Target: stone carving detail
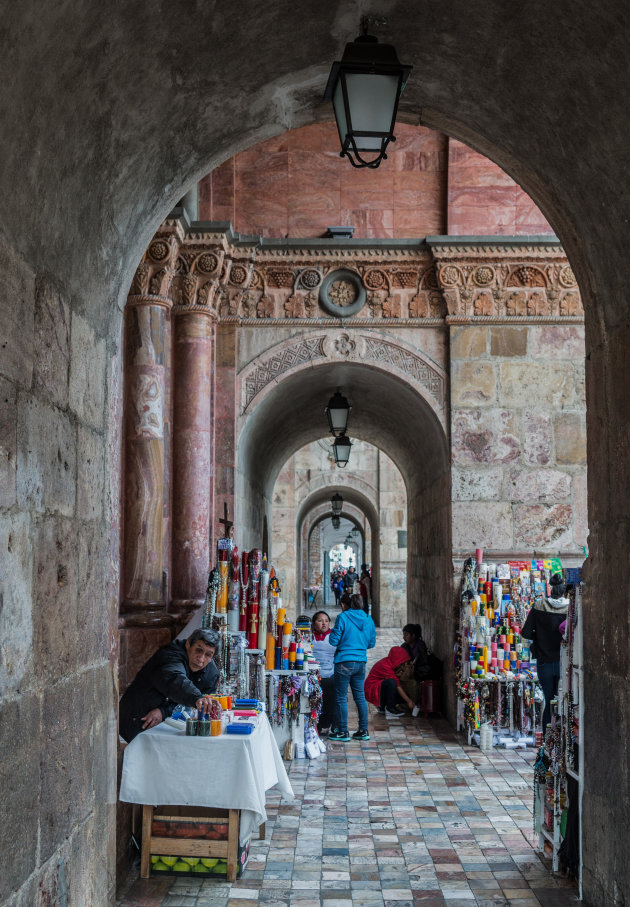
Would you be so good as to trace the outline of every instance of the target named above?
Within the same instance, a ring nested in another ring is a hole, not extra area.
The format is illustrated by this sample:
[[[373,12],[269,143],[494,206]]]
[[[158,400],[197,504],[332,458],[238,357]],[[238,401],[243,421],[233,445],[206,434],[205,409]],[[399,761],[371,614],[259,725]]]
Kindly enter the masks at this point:
[[[372,269],[367,271],[364,277],[364,282],[367,288],[373,290],[387,289],[387,280],[385,272],[379,269]]]
[[[132,284],[130,293],[133,295],[143,295],[148,293],[150,274],[150,267],[146,261],[142,261],[137,268]]]
[[[242,264],[233,264],[230,271],[230,276],[229,278],[231,283],[237,286],[241,286],[246,283],[248,275],[247,269]]]
[[[565,317],[571,317],[581,314],[581,306],[579,296],[576,292],[569,292],[564,295],[560,301],[560,316]]]
[[[392,294],[387,296],[382,305],[382,313],[384,318],[401,318],[401,298],[399,294]]]
[[[481,287],[487,287],[493,282],[495,275],[493,268],[487,265],[483,265],[475,269],[472,274],[472,279],[476,286]]]
[[[343,333],[334,343],[335,348],[337,352],[344,356],[347,356],[355,351],[356,347],[355,341],[351,339],[347,333]]]
[[[192,274],[186,274],[183,278],[181,282],[182,304],[189,306],[193,306],[195,304],[195,300],[197,289],[197,277]]]
[[[343,279],[338,279],[333,282],[329,288],[328,295],[331,301],[336,305],[342,307],[346,307],[353,304],[356,300],[358,296],[357,288],[351,281]]]
[[[307,268],[300,273],[300,282],[303,287],[310,290],[317,288],[321,282],[322,277],[319,271],[313,268]]]
[[[368,307],[373,318],[375,318],[382,314],[382,309],[385,296],[384,292],[372,292],[368,294]]]
[[[256,307],[252,293],[244,292],[242,297],[240,307],[242,318],[249,318],[253,317],[256,310]]]
[[[251,289],[264,290],[264,281],[261,272],[257,269],[254,268],[250,285]]]
[[[527,296],[523,291],[511,293],[507,301],[507,307],[506,312],[508,316],[525,316],[527,313]]]
[[[282,269],[284,270],[276,269],[269,270],[269,276],[271,285],[280,288],[292,288],[294,284],[294,275],[292,270]]]
[[[306,315],[308,318],[312,317],[316,309],[317,305],[318,298],[317,294],[313,292],[306,293],[304,300],[304,304]]]
[[[428,390],[442,406],[444,398],[444,381],[442,376],[421,358],[393,343],[368,337],[366,341],[366,350],[364,358],[368,358],[394,367],[406,373]]]
[[[563,266],[560,270],[558,278],[559,282],[563,287],[567,288],[576,286],[577,282],[572,268],[568,264]]]
[[[306,338],[295,344],[277,353],[258,365],[252,374],[247,377],[245,383],[245,407],[247,407],[266,385],[291,369],[301,364],[325,357],[324,347],[325,337],[316,338]]]
[[[474,301],[473,312],[475,316],[482,316],[486,317],[494,315],[494,305],[492,295],[491,293],[485,291],[477,294]]]
[[[439,290],[439,285],[436,272],[435,267],[431,267],[426,270],[421,279],[420,284],[422,288],[432,290]]]
[[[210,306],[213,300],[217,285],[215,281],[206,281],[199,290],[197,299],[198,305],[205,306]]]
[[[506,285],[510,287],[522,286],[527,287],[546,287],[546,282],[545,277],[542,271],[536,267],[528,265],[522,265],[513,270],[507,280]]]
[[[460,269],[454,265],[444,265],[439,272],[439,279],[442,285],[449,288],[461,285],[463,281]]]
[[[167,267],[160,270],[154,274],[150,281],[150,293],[153,295],[168,297],[170,293],[174,273],[172,269]]]
[[[392,275],[392,281],[394,286],[408,289],[417,287],[418,281],[418,274],[414,271],[393,270]]]
[[[428,296],[424,291],[413,296],[409,303],[409,318],[426,318],[429,314],[429,309]]]
[[[272,318],[274,314],[273,300],[268,296],[264,295],[260,297],[256,306],[256,317],[260,319],[265,319]]]
[[[546,299],[544,294],[539,292],[534,292],[527,297],[527,314],[531,316],[540,316],[545,314],[547,306],[546,305]]]
[[[213,253],[208,252],[201,255],[196,264],[197,270],[204,274],[213,274],[218,270],[219,264],[219,258]]]
[[[301,295],[297,293],[293,293],[284,303],[284,309],[285,317],[294,319],[295,318],[304,318],[304,308],[303,299]]]
[[[159,239],[153,241],[150,245],[148,251],[148,255],[154,262],[162,263],[168,259],[170,250],[168,243],[163,240]]]

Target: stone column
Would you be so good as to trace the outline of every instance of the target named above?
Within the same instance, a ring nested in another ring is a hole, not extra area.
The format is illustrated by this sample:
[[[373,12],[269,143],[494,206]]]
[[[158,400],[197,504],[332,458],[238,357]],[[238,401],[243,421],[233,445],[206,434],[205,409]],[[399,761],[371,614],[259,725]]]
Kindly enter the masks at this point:
[[[209,305],[196,302],[197,277],[189,273],[182,280],[181,304],[173,308],[173,445],[172,590],[169,610],[183,622],[204,603],[210,562],[210,534],[212,479],[212,384],[214,368],[214,341],[216,314]]]
[[[165,426],[168,422],[167,402],[167,377],[170,341],[171,286],[177,249],[175,237],[153,241],[134,278],[125,313],[125,446],[123,570],[123,594],[120,627],[156,628],[173,626],[173,618],[166,613],[163,543],[163,520],[165,505],[165,470],[166,448]]]

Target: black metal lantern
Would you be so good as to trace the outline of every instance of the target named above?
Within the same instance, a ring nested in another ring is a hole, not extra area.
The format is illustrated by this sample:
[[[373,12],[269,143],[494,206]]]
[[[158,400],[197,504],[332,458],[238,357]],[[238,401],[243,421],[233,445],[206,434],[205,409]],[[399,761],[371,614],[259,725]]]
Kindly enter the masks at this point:
[[[336,437],[345,433],[347,426],[349,413],[351,406],[346,398],[341,393],[339,388],[330,399],[328,405],[325,410],[328,418],[330,432]]]
[[[338,530],[340,527],[340,517],[337,515],[333,515],[331,519],[331,521],[333,529]]]
[[[363,34],[354,41],[347,44],[341,62],[333,62],[324,97],[332,102],[341,143],[341,156],[347,156],[354,167],[377,168],[385,157],[389,143],[395,141],[394,126],[400,97],[413,66],[400,64],[393,45],[379,44],[377,38],[367,34],[367,20],[365,16],[362,20]]]
[[[333,449],[335,462],[338,467],[343,468],[347,465],[349,458],[352,444],[349,438],[344,433],[335,438],[333,445]]]
[[[342,496],[337,492],[331,499],[331,506],[333,514],[338,516],[342,513],[343,500]]]

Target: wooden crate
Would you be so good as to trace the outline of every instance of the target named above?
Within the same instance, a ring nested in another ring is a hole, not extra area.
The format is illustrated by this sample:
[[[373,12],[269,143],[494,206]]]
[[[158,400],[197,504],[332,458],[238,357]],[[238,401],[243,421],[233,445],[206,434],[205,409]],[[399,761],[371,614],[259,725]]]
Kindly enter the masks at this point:
[[[187,806],[143,806],[142,821],[141,878],[149,878],[151,866],[151,855],[161,855],[223,859],[227,861],[227,872],[225,878],[229,881],[235,881],[239,866],[239,833],[240,811]],[[265,824],[260,826],[260,837],[265,838]]]

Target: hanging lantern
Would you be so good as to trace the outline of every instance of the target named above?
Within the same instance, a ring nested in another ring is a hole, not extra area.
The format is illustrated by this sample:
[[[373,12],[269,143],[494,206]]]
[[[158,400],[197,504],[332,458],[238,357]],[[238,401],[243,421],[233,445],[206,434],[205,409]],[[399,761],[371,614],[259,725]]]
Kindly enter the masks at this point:
[[[346,398],[341,393],[339,388],[331,398],[325,410],[328,418],[330,432],[336,437],[345,433],[347,426],[349,413],[351,406]]]
[[[338,467],[343,468],[347,465],[349,458],[352,444],[349,438],[344,433],[335,438],[333,445],[333,449],[335,462]]]
[[[340,515],[342,511],[343,501],[342,496],[337,492],[331,499],[331,506],[333,514]]]
[[[390,142],[395,141],[394,126],[400,97],[413,66],[400,64],[394,46],[377,43],[377,38],[367,34],[367,20],[365,16],[362,20],[363,33],[353,42],[347,43],[341,62],[333,63],[323,99],[332,101],[341,144],[341,156],[347,156],[353,167],[376,169],[386,156],[386,150]]]
[[[334,515],[331,517],[331,521],[333,529],[338,530],[340,527],[340,518],[338,515]]]

